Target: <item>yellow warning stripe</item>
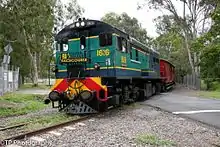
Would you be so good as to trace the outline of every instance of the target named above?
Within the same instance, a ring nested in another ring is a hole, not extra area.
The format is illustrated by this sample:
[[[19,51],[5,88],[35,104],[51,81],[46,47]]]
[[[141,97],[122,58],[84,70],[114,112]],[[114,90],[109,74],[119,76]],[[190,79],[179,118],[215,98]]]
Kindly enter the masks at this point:
[[[56,79],[55,84],[51,87],[51,91],[55,89],[64,79]]]
[[[91,77],[93,78],[89,78],[92,80],[101,87],[105,90],[107,90],[107,87],[106,86],[101,84],[101,78],[99,77]]]

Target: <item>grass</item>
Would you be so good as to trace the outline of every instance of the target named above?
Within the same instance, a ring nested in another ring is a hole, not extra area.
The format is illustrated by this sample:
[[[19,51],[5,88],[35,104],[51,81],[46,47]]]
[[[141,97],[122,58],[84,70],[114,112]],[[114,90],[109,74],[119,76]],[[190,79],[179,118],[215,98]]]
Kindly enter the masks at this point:
[[[207,86],[204,81],[205,80],[201,80],[201,91],[196,92],[195,96],[201,97],[204,98],[209,98],[220,99],[220,82],[218,81],[211,82],[210,86],[211,86],[209,91],[206,91],[207,87]]]
[[[167,140],[165,140],[161,139],[156,136],[148,134],[140,134],[142,135],[138,135],[135,139],[135,140],[138,144],[145,145],[161,146],[174,146],[177,144],[171,141]]]
[[[60,123],[65,122],[69,120],[75,119],[78,117],[74,116],[71,116],[66,114],[60,113],[57,114],[45,115],[29,118],[25,118],[17,120],[10,121],[8,125],[11,126],[9,125],[14,125],[22,123],[28,123],[28,126],[27,124],[26,128],[28,131],[33,131],[33,128],[39,129],[45,127],[46,127]]]
[[[218,91],[199,91],[198,94],[199,97],[209,98],[220,99],[220,92]]]
[[[12,116],[16,115],[27,114],[27,113],[36,111],[47,107],[48,106],[43,103],[44,95],[23,94],[17,94],[9,93],[0,97],[0,117]]]
[[[69,120],[73,120],[78,118],[78,116],[74,116],[68,115],[64,113],[53,113],[55,114],[45,115],[37,116],[26,118],[20,118],[14,119],[10,121],[7,122],[7,126],[11,126],[24,123],[27,124],[19,128],[19,130],[14,131],[16,132],[11,132],[15,130],[11,129],[13,130],[8,130],[8,132],[1,134],[0,132],[0,140],[4,138],[12,137],[10,136],[14,133],[22,133],[39,130],[40,129],[54,125],[69,121]]]

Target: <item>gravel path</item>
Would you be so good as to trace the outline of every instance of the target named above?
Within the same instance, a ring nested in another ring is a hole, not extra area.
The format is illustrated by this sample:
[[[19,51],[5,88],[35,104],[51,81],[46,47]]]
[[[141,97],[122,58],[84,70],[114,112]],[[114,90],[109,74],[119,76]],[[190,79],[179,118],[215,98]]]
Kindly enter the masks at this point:
[[[34,140],[38,140],[38,145],[42,146],[63,147],[121,147],[131,147],[154,146],[158,143],[158,139],[170,140],[176,144],[173,146],[202,147],[215,147],[220,146],[220,131],[202,124],[165,112],[160,111],[151,107],[144,105],[139,105],[133,108],[128,108],[125,110],[116,111],[116,110],[110,112],[104,116],[90,120],[87,120],[77,125],[73,125],[66,128],[61,128],[53,131],[56,132],[49,132],[46,134],[35,136],[35,138],[31,138],[22,144],[16,144],[22,146],[28,146],[27,143],[34,143]],[[155,136],[156,140],[145,139],[144,141],[150,141],[153,143],[150,145],[145,145],[137,143],[136,140],[140,134],[151,135]],[[164,144],[160,143],[158,144],[162,146]],[[168,146],[172,146],[169,143]],[[34,146],[33,144],[30,146]]]

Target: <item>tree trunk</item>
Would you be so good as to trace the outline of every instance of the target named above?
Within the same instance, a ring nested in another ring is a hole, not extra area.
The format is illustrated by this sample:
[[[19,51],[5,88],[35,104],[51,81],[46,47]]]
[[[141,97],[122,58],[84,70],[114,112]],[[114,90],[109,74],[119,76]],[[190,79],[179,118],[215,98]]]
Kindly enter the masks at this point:
[[[38,74],[37,61],[37,54],[38,53],[34,52],[33,61],[33,77],[34,75],[33,80],[34,78],[33,83],[35,87],[38,86]]]
[[[184,39],[186,48],[187,50],[189,62],[191,67],[192,73],[196,72],[195,71],[194,65],[192,59],[191,53],[189,45],[188,38],[187,34],[185,33]]]
[[[38,74],[40,78],[42,78],[42,74],[41,65],[41,53],[40,51],[37,55],[37,62]]]
[[[33,82],[33,86],[37,86],[38,84],[38,74],[37,63],[36,56],[36,52],[34,52],[34,55],[32,54],[30,48],[28,44],[28,38],[26,32],[26,31],[23,27],[23,31],[25,46],[26,47],[29,57],[30,55],[30,60],[32,61],[30,61],[33,68],[32,73],[33,73],[32,76],[33,74],[32,80],[33,78],[32,84]]]

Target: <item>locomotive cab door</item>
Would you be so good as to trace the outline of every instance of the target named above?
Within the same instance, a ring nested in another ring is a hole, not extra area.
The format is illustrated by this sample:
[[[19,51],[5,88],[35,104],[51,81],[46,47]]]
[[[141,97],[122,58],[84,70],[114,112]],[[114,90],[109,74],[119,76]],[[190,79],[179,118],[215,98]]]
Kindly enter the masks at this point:
[[[130,57],[130,53],[129,55],[130,49],[130,44],[127,40],[126,38],[122,37],[117,37],[117,48],[116,57],[115,61],[116,59],[116,65],[114,65],[120,68],[116,68],[116,76],[126,76],[127,74],[128,73],[124,72],[125,68],[129,67],[128,66],[128,60]]]

